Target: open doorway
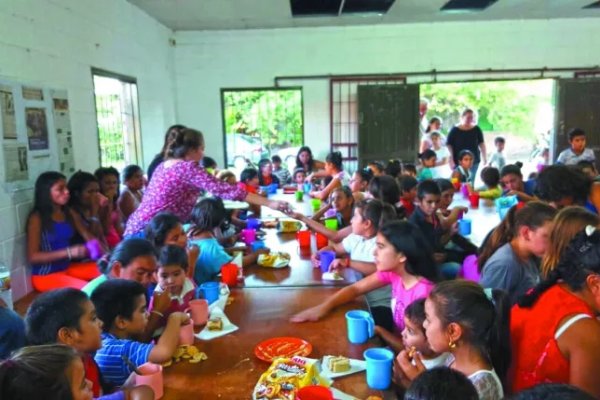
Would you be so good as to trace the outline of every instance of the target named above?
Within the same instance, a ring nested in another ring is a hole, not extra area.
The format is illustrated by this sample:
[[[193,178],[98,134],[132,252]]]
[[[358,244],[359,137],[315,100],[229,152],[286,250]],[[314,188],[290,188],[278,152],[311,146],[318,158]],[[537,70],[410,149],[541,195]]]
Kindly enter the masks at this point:
[[[452,127],[459,123],[462,110],[469,107],[475,111],[477,123],[483,132],[488,155],[495,151],[494,141],[499,135],[505,139],[505,148],[504,153],[507,163],[523,162],[522,172],[525,177],[537,170],[538,165],[548,162],[549,149],[551,148],[551,133],[554,123],[555,102],[554,95],[556,82],[552,79],[537,79],[531,80],[464,82],[420,84],[420,96],[429,100],[428,110],[424,119],[428,120],[435,116],[440,117],[443,121],[441,132],[446,135]]]

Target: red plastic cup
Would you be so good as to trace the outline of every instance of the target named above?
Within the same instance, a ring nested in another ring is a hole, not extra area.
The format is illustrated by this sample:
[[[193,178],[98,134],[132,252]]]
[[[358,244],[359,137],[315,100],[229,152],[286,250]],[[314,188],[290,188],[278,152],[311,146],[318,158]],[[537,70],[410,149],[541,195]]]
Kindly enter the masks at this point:
[[[328,245],[329,241],[327,237],[319,233],[316,233],[316,241],[317,249],[319,250]]]
[[[471,208],[478,208],[479,204],[479,200],[480,198],[479,193],[475,192],[469,195],[469,199]]]
[[[222,282],[226,284],[231,287],[237,285],[238,269],[238,265],[231,263],[227,263],[222,266],[221,270],[222,278]]]
[[[159,399],[163,397],[163,381],[162,366],[156,364],[150,363],[146,363],[138,367],[138,371],[142,374],[141,375],[135,374],[135,386],[147,385],[152,389],[154,393],[155,399]]]
[[[310,247],[311,243],[311,232],[308,230],[304,230],[302,231],[298,231],[297,234],[297,238],[299,245],[301,248],[306,247]]]
[[[296,398],[298,400],[333,400],[334,398],[329,388],[322,386],[315,385],[311,386],[307,386],[302,388],[298,390]]]

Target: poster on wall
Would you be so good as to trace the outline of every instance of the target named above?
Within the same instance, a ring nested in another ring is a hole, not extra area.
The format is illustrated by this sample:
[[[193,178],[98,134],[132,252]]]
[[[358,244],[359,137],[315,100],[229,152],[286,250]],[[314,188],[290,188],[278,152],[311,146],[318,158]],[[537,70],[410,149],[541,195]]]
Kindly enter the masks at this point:
[[[49,148],[48,131],[48,126],[46,116],[45,108],[25,108],[25,116],[27,131],[28,142],[30,151],[39,150],[46,150]]]
[[[4,139],[16,139],[17,137],[14,102],[14,98],[11,86],[0,85],[0,117],[2,121],[2,130]]]
[[[63,174],[69,175],[75,172],[75,168],[70,120],[69,115],[69,104],[66,91],[57,91],[52,94],[53,100],[54,125],[55,127],[58,146],[59,168]]]
[[[6,182],[11,182],[28,180],[29,176],[28,156],[27,145],[20,143],[15,144],[11,143],[4,143],[3,148],[4,153],[5,179]]]
[[[22,86],[22,96],[24,100],[43,101],[44,99],[43,93],[43,89],[39,88],[35,88]]]

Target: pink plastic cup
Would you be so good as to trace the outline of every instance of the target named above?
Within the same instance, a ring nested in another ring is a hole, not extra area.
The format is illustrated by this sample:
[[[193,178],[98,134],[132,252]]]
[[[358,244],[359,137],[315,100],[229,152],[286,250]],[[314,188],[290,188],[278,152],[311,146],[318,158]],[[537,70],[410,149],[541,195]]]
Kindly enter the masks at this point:
[[[189,308],[185,311],[189,311],[191,315],[191,319],[193,320],[195,325],[203,325],[207,322],[209,314],[208,302],[204,299],[196,299],[189,302]]]
[[[194,324],[193,320],[189,320],[191,321],[187,325],[183,325],[180,327],[179,344],[182,345],[192,345],[194,342]]]
[[[146,363],[138,367],[138,371],[142,374],[141,375],[135,374],[135,386],[147,385],[152,389],[154,393],[155,399],[160,399],[163,395],[163,381],[162,366],[156,364],[150,363]]]
[[[249,246],[250,245],[256,240],[256,230],[254,229],[243,229],[241,235],[245,244]]]

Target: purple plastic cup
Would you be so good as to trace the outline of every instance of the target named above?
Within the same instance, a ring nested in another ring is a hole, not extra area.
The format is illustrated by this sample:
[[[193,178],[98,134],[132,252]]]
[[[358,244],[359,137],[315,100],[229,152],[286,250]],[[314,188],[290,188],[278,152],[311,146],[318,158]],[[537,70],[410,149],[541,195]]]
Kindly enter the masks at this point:
[[[336,253],[333,251],[328,250],[324,250],[319,252],[320,260],[320,267],[322,272],[329,272],[329,268],[331,264],[336,257]]]
[[[85,245],[88,251],[89,255],[92,260],[97,260],[101,258],[103,254],[103,252],[100,243],[97,239],[93,239],[88,241]]]
[[[248,220],[247,218],[247,228],[250,229],[259,229],[260,225],[261,225],[261,221],[258,219],[253,218],[249,218]]]

